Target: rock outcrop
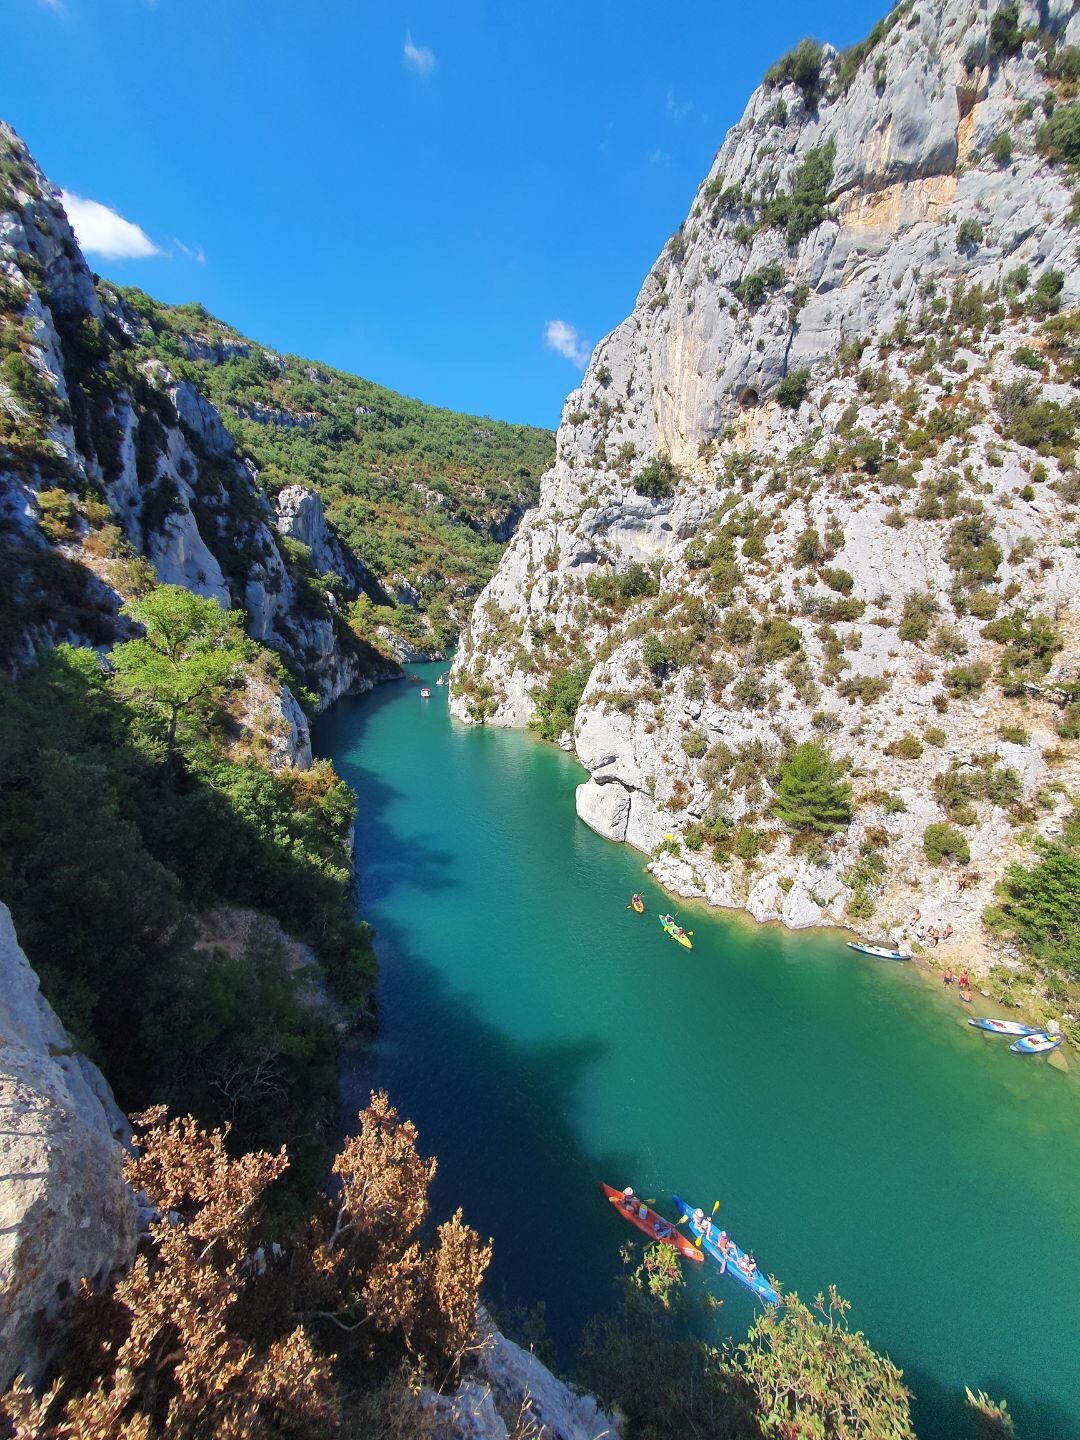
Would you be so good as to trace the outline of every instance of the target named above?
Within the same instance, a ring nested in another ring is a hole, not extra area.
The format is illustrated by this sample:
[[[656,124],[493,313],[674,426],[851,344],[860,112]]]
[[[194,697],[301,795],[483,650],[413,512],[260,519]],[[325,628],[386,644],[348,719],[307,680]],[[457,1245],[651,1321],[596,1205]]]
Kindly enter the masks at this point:
[[[136,1241],[136,1210],[121,1173],[121,1147],[130,1140],[129,1126],[98,1069],[76,1051],[52,1009],[39,993],[37,978],[19,946],[8,909],[0,903],[0,1093],[4,1114],[0,1184],[0,1388],[19,1372],[35,1377],[43,1359],[40,1328],[85,1279],[98,1286],[132,1261]]]
[[[475,1370],[453,1393],[428,1396],[434,1440],[507,1440],[511,1436],[527,1435],[537,1440],[621,1440],[620,1422],[601,1411],[592,1397],[576,1393],[547,1369],[535,1355],[506,1338],[484,1318],[483,1337]]]
[[[276,497],[276,524],[279,532],[305,545],[310,552],[313,563],[321,573],[332,573],[358,588],[365,577],[363,570],[355,556],[346,551],[328,527],[321,500],[317,492],[299,485],[291,485],[283,488]]]
[[[1080,44],[1080,18],[1061,0],[1000,20],[971,0],[898,5],[865,43],[843,54],[807,43],[773,69],[725,140],[685,219],[648,275],[632,314],[597,346],[582,383],[565,404],[554,466],[476,606],[453,667],[452,710],[462,721],[521,727],[539,710],[558,735],[575,684],[574,748],[591,776],[578,792],[578,814],[601,833],[653,853],[657,875],[678,892],[800,926],[843,920],[867,932],[901,934],[917,906],[924,925],[952,923],[955,955],[981,956],[980,915],[1023,827],[1053,833],[1080,775],[1062,710],[1077,675],[1076,441],[1077,209],[1049,114],[1057,97],[1059,130],[1076,105],[1064,76]],[[805,739],[823,739],[854,781],[855,821],[833,838],[798,846],[771,807],[780,758]],[[954,869],[928,869],[922,838],[928,823],[962,827],[974,877],[961,897]]]

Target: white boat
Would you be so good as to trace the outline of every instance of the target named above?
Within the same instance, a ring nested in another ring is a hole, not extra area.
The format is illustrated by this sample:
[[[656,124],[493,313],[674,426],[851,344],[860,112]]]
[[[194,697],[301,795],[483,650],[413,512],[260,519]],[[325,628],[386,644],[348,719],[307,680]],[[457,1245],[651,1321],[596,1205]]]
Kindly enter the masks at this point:
[[[420,698],[425,699],[429,699],[431,695],[431,691],[428,687],[423,687],[420,691]]]
[[[912,960],[912,954],[898,949],[889,949],[884,947],[869,945],[859,942],[846,942],[848,947],[858,952],[879,958],[898,961]]]

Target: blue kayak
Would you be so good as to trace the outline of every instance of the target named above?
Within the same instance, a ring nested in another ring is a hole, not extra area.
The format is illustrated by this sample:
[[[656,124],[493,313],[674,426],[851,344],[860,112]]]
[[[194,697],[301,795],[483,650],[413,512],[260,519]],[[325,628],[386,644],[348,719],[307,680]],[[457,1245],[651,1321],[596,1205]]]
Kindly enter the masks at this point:
[[[727,1247],[726,1253],[714,1239],[706,1238],[701,1228],[695,1224],[692,1207],[675,1195],[673,1202],[678,1211],[686,1217],[688,1230],[695,1237],[702,1236],[701,1246],[720,1266],[722,1272],[731,1276],[753,1292],[767,1304],[779,1305],[779,1295],[758,1267],[750,1273],[743,1269],[740,1262],[746,1263],[747,1256],[729,1237],[726,1241]],[[711,1234],[718,1239],[721,1232],[711,1221]]]

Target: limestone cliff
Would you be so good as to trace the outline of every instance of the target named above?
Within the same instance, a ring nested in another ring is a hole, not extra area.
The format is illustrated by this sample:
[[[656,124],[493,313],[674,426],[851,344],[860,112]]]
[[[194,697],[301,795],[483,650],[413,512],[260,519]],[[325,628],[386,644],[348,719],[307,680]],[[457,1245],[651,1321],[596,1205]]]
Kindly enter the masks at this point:
[[[179,584],[245,612],[250,635],[278,651],[322,708],[347,691],[369,688],[375,678],[397,672],[394,665],[357,640],[338,617],[336,598],[319,576],[337,577],[347,597],[373,585],[359,561],[330,533],[317,495],[299,485],[287,487],[277,509],[270,503],[253,466],[241,458],[215,407],[191,384],[135,344],[141,321],[114,288],[97,284],[82,258],[59,198],[14,133],[0,124],[0,533],[11,583],[0,627],[0,658],[17,665],[30,657],[36,645],[62,639],[101,644],[123,632],[116,611],[142,578],[131,562],[145,556],[159,582]],[[286,690],[277,703],[280,730],[297,728],[295,703]],[[298,734],[292,755],[304,757],[306,739]]]
[[[655,874],[676,891],[796,926],[844,921],[868,932],[901,934],[915,906],[924,924],[951,922],[961,943],[949,953],[981,955],[980,914],[1023,829],[1054,833],[1080,777],[1070,701],[1077,676],[1076,439],[1080,272],[1067,131],[1074,122],[1080,20],[1065,3],[993,7],[964,0],[899,5],[863,44],[841,54],[806,42],[776,65],[724,142],[686,217],[647,276],[632,314],[597,346],[582,383],[565,404],[554,466],[478,603],[454,664],[452,709],[461,720],[511,726],[566,724],[589,779],[578,791],[578,813],[601,833],[653,853]],[[798,742],[818,737],[847,765],[856,805],[853,823],[826,842],[800,846],[772,810],[779,759]],[[972,863],[962,896],[954,869],[927,865],[923,831],[937,822],[960,829]]]
[[[35,1377],[42,1359],[40,1326],[85,1279],[99,1285],[130,1262],[135,1250],[136,1218],[134,1202],[121,1177],[121,1148],[130,1138],[128,1125],[99,1070],[75,1049],[50,1006],[39,993],[37,979],[18,944],[8,908],[0,902],[0,1095],[4,1114],[0,1195],[0,1388],[19,1372]]]

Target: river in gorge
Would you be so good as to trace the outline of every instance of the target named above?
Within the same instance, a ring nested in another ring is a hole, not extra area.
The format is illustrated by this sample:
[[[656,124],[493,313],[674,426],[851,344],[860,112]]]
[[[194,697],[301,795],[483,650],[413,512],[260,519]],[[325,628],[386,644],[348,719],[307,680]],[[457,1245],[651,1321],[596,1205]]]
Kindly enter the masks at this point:
[[[379,1028],[375,1041],[347,1059],[342,1084],[347,1121],[378,1086],[419,1126],[422,1150],[440,1161],[431,1199],[439,1219],[460,1205],[472,1226],[495,1239],[492,1292],[526,1304],[542,1299],[561,1360],[570,1363],[584,1318],[610,1304],[622,1244],[634,1234],[599,1196],[596,1181],[633,1185],[664,1211],[673,1191],[708,1209],[719,1198],[718,1219],[781,1283],[808,1300],[832,1283],[853,1303],[851,1322],[905,1369],[921,1440],[964,1435],[963,1385],[1008,1398],[1022,1440],[1080,1437],[1080,1081],[967,1026],[965,1009],[909,966],[854,955],[835,932],[789,932],[683,904],[677,910],[695,943],[687,953],[662,934],[657,913],[675,905],[643,872],[644,856],[599,838],[574,816],[574,789],[585,774],[571,757],[524,734],[464,727],[450,720],[436,665],[411,667],[433,690],[429,701],[406,681],[340,703],[315,726],[315,745],[356,791],[359,909],[377,930]],[[688,1279],[723,1298],[717,1331],[742,1335],[753,1314],[750,1294],[708,1264]],[[645,916],[626,908],[635,889],[645,895]]]

